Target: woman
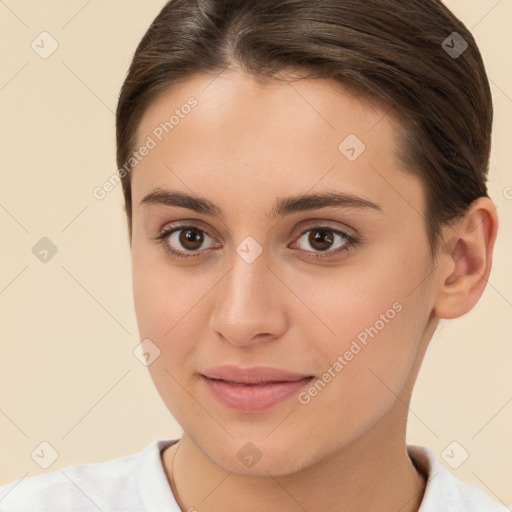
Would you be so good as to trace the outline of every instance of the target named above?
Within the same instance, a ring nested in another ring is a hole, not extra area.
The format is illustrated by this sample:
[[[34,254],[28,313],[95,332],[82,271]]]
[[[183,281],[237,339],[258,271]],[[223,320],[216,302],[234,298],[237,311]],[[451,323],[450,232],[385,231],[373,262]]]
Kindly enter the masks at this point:
[[[236,511],[240,510],[419,511],[499,511],[507,509],[479,490],[454,478],[427,447],[406,445],[405,434],[411,393],[426,350],[439,320],[459,317],[472,309],[486,288],[497,230],[497,215],[486,188],[492,121],[491,95],[480,53],[469,31],[440,1],[352,0],[170,1],[163,7],[138,46],[120,95],[117,113],[117,160],[123,188],[132,254],[134,296],[142,353],[161,398],[185,431],[180,439],[155,441],[143,452],[100,464],[80,465],[24,481],[19,488],[3,487],[2,510],[161,510]]]

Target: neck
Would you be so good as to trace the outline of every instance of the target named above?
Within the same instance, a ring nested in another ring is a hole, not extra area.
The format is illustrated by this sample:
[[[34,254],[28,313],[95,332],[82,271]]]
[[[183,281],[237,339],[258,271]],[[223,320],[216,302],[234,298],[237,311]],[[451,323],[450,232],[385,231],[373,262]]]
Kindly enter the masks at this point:
[[[305,510],[321,510],[361,512],[374,509],[384,512],[417,512],[422,501],[425,485],[424,476],[418,473],[407,454],[405,440],[405,407],[398,400],[395,405],[379,423],[351,444],[312,465],[294,473],[278,477],[253,476],[241,475],[225,471],[208,458],[188,435],[184,434],[180,441],[166,450],[163,455],[163,462],[175,496],[182,510],[196,509],[202,512],[223,512],[236,510],[278,512]],[[397,416],[402,427],[397,429]],[[396,432],[396,436],[390,437],[389,432]]]

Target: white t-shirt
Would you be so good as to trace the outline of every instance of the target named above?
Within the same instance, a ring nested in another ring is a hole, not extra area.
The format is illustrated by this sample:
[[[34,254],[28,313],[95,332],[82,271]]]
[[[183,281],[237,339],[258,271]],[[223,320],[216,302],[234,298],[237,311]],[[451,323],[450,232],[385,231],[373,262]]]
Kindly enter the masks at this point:
[[[157,440],[140,452],[104,462],[73,465],[63,469],[22,479],[0,487],[0,512],[7,512],[180,512],[165,473],[161,457],[161,451],[178,440]],[[507,507],[493,500],[477,487],[461,482],[439,463],[430,449],[416,445],[407,445],[408,453],[418,469],[428,475],[428,479],[422,503],[419,512],[500,512],[510,511]]]

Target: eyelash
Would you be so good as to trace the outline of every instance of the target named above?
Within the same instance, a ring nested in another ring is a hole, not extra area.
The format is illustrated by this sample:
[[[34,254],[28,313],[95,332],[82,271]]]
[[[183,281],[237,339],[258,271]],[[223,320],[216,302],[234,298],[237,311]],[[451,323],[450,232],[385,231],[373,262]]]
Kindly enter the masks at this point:
[[[322,252],[318,251],[312,254],[311,251],[301,251],[306,253],[306,257],[317,260],[322,259],[330,259],[344,252],[348,252],[353,250],[360,244],[360,240],[354,236],[342,231],[326,226],[317,225],[310,227],[302,232],[297,239],[297,240],[310,231],[321,230],[329,231],[343,238],[346,243],[343,247],[339,248],[334,251],[328,251]],[[211,252],[216,249],[210,249],[196,252],[192,254],[187,254],[183,251],[177,251],[171,248],[167,242],[167,238],[174,233],[186,229],[194,229],[203,233],[213,238],[204,230],[194,225],[183,225],[179,226],[172,226],[165,230],[154,239],[161,244],[166,252],[172,256],[180,259],[185,258],[192,258],[201,256],[205,253]],[[323,255],[328,253],[328,257]]]

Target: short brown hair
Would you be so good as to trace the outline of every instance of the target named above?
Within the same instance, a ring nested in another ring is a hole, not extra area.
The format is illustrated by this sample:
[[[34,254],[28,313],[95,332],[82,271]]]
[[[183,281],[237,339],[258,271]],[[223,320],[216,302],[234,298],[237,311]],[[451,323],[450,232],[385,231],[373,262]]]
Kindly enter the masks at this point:
[[[138,45],[120,93],[116,116],[117,162],[119,168],[127,164],[135,148],[138,125],[146,109],[159,92],[197,73],[218,73],[235,65],[258,80],[275,79],[285,70],[301,70],[307,78],[332,78],[348,88],[392,107],[401,121],[397,137],[401,148],[399,156],[408,170],[420,176],[426,188],[427,206],[425,214],[426,229],[431,249],[434,254],[442,225],[459,218],[477,197],[488,196],[486,184],[490,151],[493,114],[491,93],[482,58],[472,35],[461,21],[439,0],[170,0],[160,11]],[[132,225],[132,211],[130,174],[121,175],[130,240]],[[452,48],[455,44],[453,37],[469,45],[461,55],[449,54],[443,42]]]

